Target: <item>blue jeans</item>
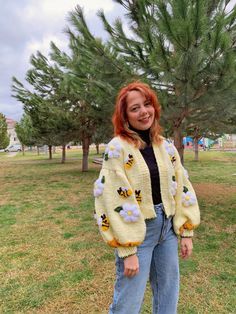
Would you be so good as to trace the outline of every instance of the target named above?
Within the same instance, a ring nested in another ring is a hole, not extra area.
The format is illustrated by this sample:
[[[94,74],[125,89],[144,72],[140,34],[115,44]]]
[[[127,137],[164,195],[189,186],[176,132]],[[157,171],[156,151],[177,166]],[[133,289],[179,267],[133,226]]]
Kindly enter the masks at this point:
[[[110,314],[136,314],[140,313],[148,278],[150,281],[153,294],[153,314],[173,314],[177,313],[177,308],[179,289],[179,273],[178,250],[178,240],[176,235],[173,230],[172,222],[172,218],[166,218],[162,203],[155,206],[157,217],[146,221],[146,236],[144,242],[138,248],[137,254],[139,259],[139,273],[133,277],[126,277],[123,275],[124,269],[124,260],[116,255],[116,280],[114,290],[113,302],[110,307]]]

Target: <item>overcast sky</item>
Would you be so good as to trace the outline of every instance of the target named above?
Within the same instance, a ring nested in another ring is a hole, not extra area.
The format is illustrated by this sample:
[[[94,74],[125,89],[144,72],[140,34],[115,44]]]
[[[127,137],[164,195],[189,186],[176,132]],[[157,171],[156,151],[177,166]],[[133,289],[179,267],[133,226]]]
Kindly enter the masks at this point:
[[[96,14],[99,9],[103,9],[109,21],[113,21],[118,16],[122,17],[122,7],[111,0],[16,0],[0,0],[1,15],[0,24],[0,111],[7,117],[17,120],[21,118],[23,112],[21,103],[11,96],[11,92],[12,76],[14,76],[22,82],[24,82],[25,75],[30,66],[29,62],[30,56],[38,50],[47,55],[49,49],[50,41],[54,41],[60,49],[66,50],[68,40],[63,30],[69,23],[67,22],[68,12],[73,11],[76,5],[83,7],[87,22],[93,34],[105,38],[106,35],[101,22]]]

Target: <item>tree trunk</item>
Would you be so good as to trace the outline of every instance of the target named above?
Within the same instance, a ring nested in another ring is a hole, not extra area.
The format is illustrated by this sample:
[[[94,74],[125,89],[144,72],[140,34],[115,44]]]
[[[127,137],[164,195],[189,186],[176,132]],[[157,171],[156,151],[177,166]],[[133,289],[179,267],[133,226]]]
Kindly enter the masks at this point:
[[[99,144],[96,144],[96,150],[97,154],[101,153],[99,151]]]
[[[183,138],[181,130],[181,126],[177,127],[174,126],[174,133],[173,131],[174,139],[174,144],[177,149],[180,156],[181,162],[183,165],[184,163],[184,153]]]
[[[40,155],[39,148],[37,145],[37,155],[39,156]]]
[[[66,145],[63,145],[62,148],[62,158],[61,163],[65,163],[66,157]]]
[[[50,145],[48,146],[49,152],[49,159],[52,160],[52,145]]]
[[[22,151],[23,157],[25,154],[25,146],[26,145],[22,144]]]
[[[83,137],[82,144],[83,153],[82,166],[82,170],[83,172],[88,171],[88,159],[89,151],[90,139],[89,137],[85,137],[84,139]]]
[[[194,156],[195,154],[194,160],[197,161],[199,160],[199,156],[198,152],[199,152],[198,146],[198,142],[201,137],[199,133],[199,128],[200,127],[196,126],[194,128],[194,137],[193,135],[194,141]]]
[[[194,137],[194,160],[197,161],[199,160],[198,155],[199,157],[198,152],[199,152],[198,147],[198,137]]]

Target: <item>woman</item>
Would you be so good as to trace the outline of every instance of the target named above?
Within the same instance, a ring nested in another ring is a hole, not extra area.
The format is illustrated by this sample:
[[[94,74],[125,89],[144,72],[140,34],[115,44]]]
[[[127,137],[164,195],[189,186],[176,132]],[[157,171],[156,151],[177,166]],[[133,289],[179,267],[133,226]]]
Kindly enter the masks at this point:
[[[95,183],[94,189],[96,216],[100,231],[104,240],[111,246],[116,248],[116,279],[113,302],[110,307],[110,313],[121,314],[139,314],[141,307],[148,278],[151,284],[153,295],[153,313],[164,314],[175,314],[177,309],[179,285],[178,244],[177,234],[181,236],[181,254],[184,259],[191,255],[193,230],[200,222],[199,210],[196,197],[192,187],[181,164],[179,155],[173,144],[165,140],[160,134],[160,106],[153,90],[146,84],[139,82],[134,82],[121,89],[117,98],[113,120],[115,137],[110,141],[105,151],[103,165],[98,179]]]

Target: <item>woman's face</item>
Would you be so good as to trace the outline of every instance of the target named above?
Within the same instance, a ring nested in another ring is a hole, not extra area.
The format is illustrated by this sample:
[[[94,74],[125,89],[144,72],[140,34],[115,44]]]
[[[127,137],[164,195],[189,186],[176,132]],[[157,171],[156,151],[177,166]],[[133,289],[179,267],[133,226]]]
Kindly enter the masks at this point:
[[[126,113],[128,120],[129,124],[134,128],[138,130],[145,130],[149,129],[152,125],[154,121],[155,115],[155,110],[151,103],[148,101],[146,99],[139,91],[130,91],[126,99],[127,105]]]

